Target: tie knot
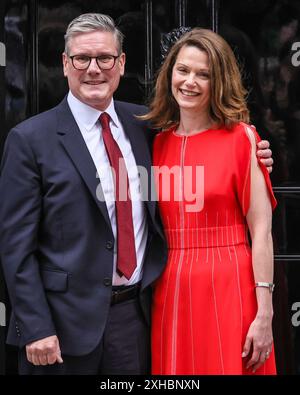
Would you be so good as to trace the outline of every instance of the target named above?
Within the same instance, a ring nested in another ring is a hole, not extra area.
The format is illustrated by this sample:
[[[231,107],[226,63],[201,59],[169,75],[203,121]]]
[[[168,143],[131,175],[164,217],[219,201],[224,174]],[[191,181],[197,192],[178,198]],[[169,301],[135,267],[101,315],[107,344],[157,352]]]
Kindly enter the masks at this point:
[[[104,112],[100,115],[99,120],[102,127],[102,129],[106,129],[109,128],[109,124],[110,118],[109,114],[105,112]]]

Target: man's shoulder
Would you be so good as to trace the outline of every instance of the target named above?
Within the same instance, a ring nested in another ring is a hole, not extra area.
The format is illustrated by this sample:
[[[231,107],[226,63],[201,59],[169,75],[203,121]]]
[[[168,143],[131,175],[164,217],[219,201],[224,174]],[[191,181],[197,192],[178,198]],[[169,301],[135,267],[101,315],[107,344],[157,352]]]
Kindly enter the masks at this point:
[[[57,118],[58,112],[65,103],[61,102],[56,106],[48,110],[32,116],[13,127],[13,130],[23,133],[34,133],[35,131],[39,131],[43,130],[45,131],[52,128],[53,126],[57,124]]]
[[[125,110],[133,114],[134,115],[143,115],[147,113],[148,112],[148,108],[147,106],[133,103],[121,101],[116,100],[115,103],[116,110]]]
[[[44,124],[44,126],[47,126],[48,122],[52,122],[56,120],[58,112],[60,111],[68,105],[66,103],[63,99],[63,101],[58,104],[58,105],[40,113],[32,116],[17,124],[15,128],[21,129],[19,128],[24,128],[31,127],[32,124],[36,125],[40,124]]]

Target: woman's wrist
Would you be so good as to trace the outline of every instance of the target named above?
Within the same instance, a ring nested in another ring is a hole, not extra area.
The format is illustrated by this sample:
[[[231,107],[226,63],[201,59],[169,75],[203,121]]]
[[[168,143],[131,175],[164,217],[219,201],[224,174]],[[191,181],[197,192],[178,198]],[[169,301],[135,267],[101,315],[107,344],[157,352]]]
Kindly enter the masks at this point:
[[[256,318],[261,319],[268,320],[272,320],[273,316],[273,309],[272,307],[270,308],[258,308],[257,315],[256,313]]]
[[[276,285],[272,282],[263,282],[259,281],[255,283],[255,288],[263,288],[269,291],[269,293],[273,293],[275,286]]]

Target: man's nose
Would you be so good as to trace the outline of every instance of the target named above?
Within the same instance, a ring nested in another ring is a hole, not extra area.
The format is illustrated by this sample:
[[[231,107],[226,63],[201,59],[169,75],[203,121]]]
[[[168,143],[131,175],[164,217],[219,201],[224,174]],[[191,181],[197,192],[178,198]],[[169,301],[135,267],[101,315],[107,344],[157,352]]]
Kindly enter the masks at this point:
[[[101,70],[98,66],[97,62],[95,58],[92,58],[89,66],[87,70],[89,72],[100,73],[101,71]]]

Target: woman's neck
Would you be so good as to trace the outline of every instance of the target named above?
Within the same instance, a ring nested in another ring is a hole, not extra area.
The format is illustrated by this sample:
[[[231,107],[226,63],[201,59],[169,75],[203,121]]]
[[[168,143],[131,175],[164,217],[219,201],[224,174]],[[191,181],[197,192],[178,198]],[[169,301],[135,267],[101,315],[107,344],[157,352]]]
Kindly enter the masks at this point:
[[[190,135],[204,131],[211,128],[213,125],[213,123],[208,113],[200,114],[187,114],[181,113],[180,121],[178,126],[177,129],[177,133],[179,134],[186,135]]]

